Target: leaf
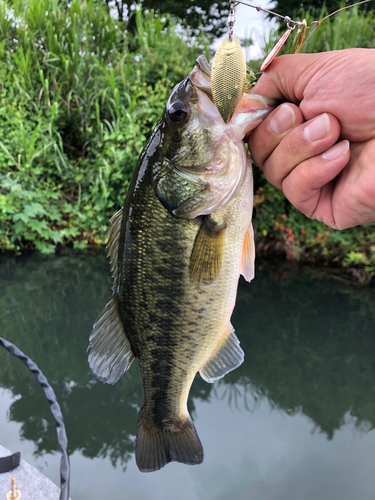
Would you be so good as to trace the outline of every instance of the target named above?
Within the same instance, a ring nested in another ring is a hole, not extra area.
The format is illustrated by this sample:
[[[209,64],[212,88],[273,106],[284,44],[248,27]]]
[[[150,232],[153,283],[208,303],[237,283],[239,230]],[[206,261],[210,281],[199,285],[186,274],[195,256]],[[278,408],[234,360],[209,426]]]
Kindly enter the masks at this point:
[[[86,249],[87,247],[87,242],[86,240],[82,240],[80,241],[75,241],[74,244],[74,248],[77,249]]]
[[[36,217],[38,215],[45,215],[48,213],[47,212],[43,206],[40,203],[34,202],[26,205],[24,209],[24,213],[26,217],[32,218]]]
[[[62,235],[60,231],[52,231],[51,235],[51,239],[55,242],[53,243],[61,243],[63,239]]]
[[[46,220],[30,219],[28,226],[29,228],[38,233],[41,233],[45,231],[48,231],[48,225]]]
[[[30,219],[27,214],[23,213],[18,213],[14,215],[13,220],[16,221],[23,221],[27,225]]]

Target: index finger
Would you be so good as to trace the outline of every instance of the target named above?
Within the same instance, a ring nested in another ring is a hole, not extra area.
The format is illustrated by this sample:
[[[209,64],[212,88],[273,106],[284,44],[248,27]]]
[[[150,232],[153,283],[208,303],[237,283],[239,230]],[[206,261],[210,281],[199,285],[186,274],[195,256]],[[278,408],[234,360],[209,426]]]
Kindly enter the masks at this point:
[[[312,77],[324,63],[325,58],[327,58],[326,53],[321,54],[292,54],[280,56],[274,59],[272,63],[263,73],[252,92],[280,100],[286,100],[298,104],[303,100],[304,94],[304,90],[310,81]]]

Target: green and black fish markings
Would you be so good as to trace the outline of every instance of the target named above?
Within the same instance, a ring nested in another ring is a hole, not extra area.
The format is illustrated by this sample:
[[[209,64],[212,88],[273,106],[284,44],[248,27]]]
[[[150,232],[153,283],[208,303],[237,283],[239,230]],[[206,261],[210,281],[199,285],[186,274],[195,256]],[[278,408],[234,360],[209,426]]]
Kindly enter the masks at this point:
[[[225,124],[212,100],[209,64],[201,55],[190,75],[173,89],[164,113],[139,159],[123,209],[113,217],[107,247],[114,279],[112,296],[94,325],[90,338],[89,363],[95,375],[104,382],[113,384],[123,375],[134,359],[138,358],[143,389],[143,404],[139,414],[136,459],[140,471],[155,471],[172,461],[199,465],[203,460],[203,448],[187,409],[188,394],[197,370],[208,383],[218,379],[243,362],[243,353],[230,322],[240,272],[249,280],[253,277],[254,246],[251,222],[252,210],[252,179],[251,164],[243,143],[243,137],[263,119],[272,108],[274,102],[260,96],[245,94],[231,121]]]

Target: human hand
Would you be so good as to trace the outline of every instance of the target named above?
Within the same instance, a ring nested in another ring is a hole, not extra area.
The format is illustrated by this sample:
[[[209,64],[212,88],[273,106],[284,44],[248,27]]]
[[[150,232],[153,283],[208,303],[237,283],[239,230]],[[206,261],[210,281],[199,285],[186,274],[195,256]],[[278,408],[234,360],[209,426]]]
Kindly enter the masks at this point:
[[[308,217],[321,221],[335,229],[342,229],[375,221],[375,49],[347,49],[315,54],[297,54],[278,57],[261,77],[255,88],[254,93],[290,102],[277,107],[252,133],[248,143],[255,164],[263,169],[266,179],[282,190],[291,203]]]

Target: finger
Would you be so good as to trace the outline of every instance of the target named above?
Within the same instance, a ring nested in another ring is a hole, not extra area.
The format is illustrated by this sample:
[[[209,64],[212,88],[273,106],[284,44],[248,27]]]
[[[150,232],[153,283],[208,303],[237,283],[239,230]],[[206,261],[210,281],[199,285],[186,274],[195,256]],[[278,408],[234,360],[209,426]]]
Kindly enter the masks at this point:
[[[313,54],[293,54],[277,57],[262,75],[252,92],[269,97],[298,104],[306,120],[310,119],[325,112],[329,112],[340,120],[342,138],[349,139],[351,143],[374,139],[373,98],[375,87],[375,80],[371,70],[375,60],[375,51],[366,49],[347,49]],[[348,67],[358,78],[347,78]]]
[[[318,58],[318,54],[291,54],[280,56],[275,58],[271,65],[265,70],[257,83],[253,92],[259,94],[281,100],[286,100],[290,102],[297,103],[301,102],[303,98],[303,91],[312,75],[314,71],[314,64]]]
[[[350,160],[348,164],[335,180],[335,187],[332,199],[333,212],[338,229],[345,229],[360,224],[366,224],[375,221],[375,140],[371,141],[351,144],[350,148],[351,150]]]
[[[262,168],[265,161],[272,153],[282,139],[290,130],[304,122],[303,115],[297,106],[288,103],[280,106],[273,111],[252,133],[248,142],[249,148],[254,162],[258,167]]]
[[[277,187],[281,188],[283,181],[297,165],[326,151],[335,144],[339,137],[340,131],[340,126],[338,120],[333,116],[325,113],[309,121],[296,127],[283,137],[279,144],[268,158],[264,161],[263,166],[264,174],[267,180]]]
[[[285,195],[294,206],[308,217],[316,219],[334,228],[337,228],[332,206],[332,196],[334,185],[333,180],[345,167],[348,164],[350,157],[349,141],[344,140],[334,145],[322,154],[315,156],[304,161],[294,168],[281,184]]]
[[[308,84],[316,73],[333,57],[329,52],[316,54],[290,54],[277,57],[265,71],[257,83],[253,92],[259,94],[281,100],[285,100],[295,103],[300,103],[304,97],[304,91]]]

